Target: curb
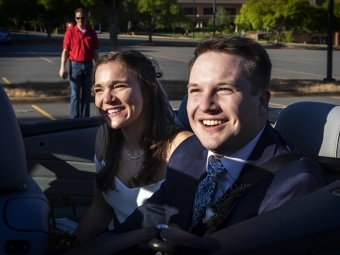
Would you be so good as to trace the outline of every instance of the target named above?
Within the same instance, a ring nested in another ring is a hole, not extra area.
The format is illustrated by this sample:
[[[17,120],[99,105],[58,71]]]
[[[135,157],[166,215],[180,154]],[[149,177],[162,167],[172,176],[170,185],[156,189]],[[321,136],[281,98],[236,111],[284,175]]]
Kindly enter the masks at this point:
[[[307,97],[326,96],[340,96],[340,91],[329,91],[311,92],[293,92],[285,91],[287,92],[275,91],[271,91],[271,97],[275,98],[286,97]]]
[[[69,84],[66,80],[61,82],[48,82],[34,83],[12,84],[8,85],[6,84],[0,85],[5,91],[9,97],[12,103],[38,102],[40,103],[47,102],[45,103],[60,102],[69,102],[70,94]],[[337,81],[330,83],[317,80],[294,80],[272,79],[270,85],[270,89],[272,93],[272,97],[295,97],[318,96],[331,96],[340,95],[340,81]],[[159,80],[168,96],[169,100],[182,100],[187,91],[187,81],[181,80]],[[92,94],[92,102],[94,98]]]
[[[196,38],[183,38],[181,37],[177,38],[154,35],[153,34],[152,38],[157,39],[162,39],[151,42],[152,43],[148,42],[148,35],[134,35],[134,36],[123,34],[119,34],[117,38],[118,38],[118,47],[125,46],[135,45],[142,46],[163,46],[186,47],[196,47],[200,39]],[[257,41],[267,49],[295,49],[318,50],[327,50],[328,46],[325,44],[314,44],[294,43],[290,43],[278,42],[276,45],[275,43],[261,40]],[[63,35],[59,34],[53,34],[51,39],[44,38],[46,39],[28,40],[30,39],[12,39],[12,43],[19,44],[58,44],[62,43]],[[123,41],[119,39],[131,38],[146,39],[141,42],[131,41]],[[109,37],[109,33],[105,32],[98,35],[98,39],[109,39]],[[336,51],[340,51],[340,46],[333,46],[332,49]],[[30,31],[27,35],[34,34],[40,34],[42,33]],[[105,43],[102,42],[102,45],[110,45],[109,40]],[[26,33],[26,31],[20,31],[20,30],[16,32]]]

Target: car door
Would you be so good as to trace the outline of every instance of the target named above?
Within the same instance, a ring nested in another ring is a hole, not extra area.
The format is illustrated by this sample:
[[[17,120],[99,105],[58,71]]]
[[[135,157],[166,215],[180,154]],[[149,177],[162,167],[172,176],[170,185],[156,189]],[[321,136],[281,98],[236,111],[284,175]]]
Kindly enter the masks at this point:
[[[95,175],[95,167],[93,162],[95,138],[98,127],[103,123],[101,117],[90,117],[92,118],[73,119],[69,119],[31,123],[21,123],[20,126],[24,142],[26,154],[28,172],[38,184],[48,198],[57,200],[53,208],[55,217],[65,217],[73,220],[78,221],[84,213],[92,200],[94,173]],[[71,206],[66,206],[65,201],[68,199],[75,204],[75,216]]]

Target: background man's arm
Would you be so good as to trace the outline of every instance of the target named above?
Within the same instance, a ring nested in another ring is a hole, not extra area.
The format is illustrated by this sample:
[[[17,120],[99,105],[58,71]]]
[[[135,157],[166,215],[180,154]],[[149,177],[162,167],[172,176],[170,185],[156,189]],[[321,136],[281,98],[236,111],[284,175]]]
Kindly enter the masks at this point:
[[[68,57],[68,51],[67,49],[63,49],[61,56],[61,64],[59,73],[60,77],[63,77],[63,73],[66,72],[67,72],[66,67],[65,67]]]

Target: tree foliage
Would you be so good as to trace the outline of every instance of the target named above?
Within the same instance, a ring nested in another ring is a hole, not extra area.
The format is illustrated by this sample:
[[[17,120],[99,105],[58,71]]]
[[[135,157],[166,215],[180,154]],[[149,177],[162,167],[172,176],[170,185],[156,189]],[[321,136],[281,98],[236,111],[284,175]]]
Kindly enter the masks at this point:
[[[222,6],[218,6],[216,9],[215,18],[215,23],[213,18],[209,19],[208,23],[208,27],[212,29],[220,32],[221,35],[224,30],[225,30],[228,32],[229,32],[233,29],[232,28],[230,24],[230,18],[229,14]]]
[[[309,0],[264,0],[260,1],[256,0],[247,0],[244,7],[241,8],[240,13],[235,19],[235,23],[240,29],[251,30],[251,29],[258,30],[275,31],[278,36],[283,30],[298,31],[309,34],[317,31],[320,32],[324,32],[327,28],[327,14],[325,5],[321,6],[315,6],[311,5]],[[340,0],[336,0],[334,11],[339,10],[340,15]]]
[[[265,3],[271,0],[256,1],[258,0],[248,0],[245,5],[241,8],[240,13],[241,14],[237,15],[234,21],[237,26],[241,29],[251,30],[252,29],[263,29],[265,25],[264,26],[264,21],[265,21],[263,17],[266,15],[272,15],[271,11],[270,13],[270,8],[266,8],[269,6]]]
[[[62,1],[58,0],[37,0],[37,4],[39,11],[39,17],[42,21],[46,28],[46,32],[49,40],[51,37],[52,30],[56,23],[61,21],[63,17],[64,16],[71,12],[74,18],[74,10],[79,7],[81,6],[79,1],[71,0],[66,0]]]
[[[334,7],[333,12],[334,10],[333,28],[334,30],[339,31],[340,29],[340,0],[334,0],[333,3],[334,3]],[[325,1],[322,7],[327,14],[326,15],[328,14],[328,1]],[[324,22],[327,22],[327,18],[326,21]]]
[[[310,8],[310,12],[308,16],[303,20],[305,21],[301,23],[301,26],[296,27],[296,32],[299,33],[304,33],[309,35],[309,36],[316,32],[323,33],[327,32],[327,11],[325,8],[317,6],[317,7]]]
[[[118,23],[120,10],[123,2],[123,0],[101,0],[104,4],[106,11],[109,27],[110,40],[112,49],[116,49],[118,46]]]
[[[2,26],[11,27],[16,29],[20,28],[22,24],[23,24],[29,20],[37,20],[38,11],[38,7],[36,1],[28,0],[0,0],[0,25]]]
[[[129,10],[129,17],[134,17],[134,21],[136,21],[139,27],[146,31],[149,36],[149,42],[152,42],[152,35],[155,28],[161,28],[165,26],[169,26],[175,28],[176,24],[182,21],[186,21],[186,18],[181,7],[176,0],[128,0]]]
[[[44,26],[46,29],[47,36],[50,40],[51,38],[52,29],[57,25],[55,24],[62,22],[64,16],[71,12],[74,18],[74,10],[81,6],[80,0],[62,0],[64,1],[56,0],[2,0],[0,3],[0,22],[7,26],[11,27],[15,29],[19,29],[25,26],[32,25],[32,24]]]
[[[310,4],[308,0],[264,0],[260,1],[256,0],[247,0],[244,7],[241,9],[240,13],[235,20],[235,24],[244,29],[251,28],[257,30],[270,30],[281,31],[284,27],[287,31],[297,26],[301,26],[306,18],[310,17],[310,12],[313,7]]]
[[[120,11],[124,0],[81,0],[81,3],[85,6],[89,8],[101,9],[105,11],[107,19],[109,33],[110,41],[111,48],[114,49],[118,48],[118,24]]]
[[[126,23],[130,20],[135,21],[139,27],[146,31],[149,35],[149,41],[152,42],[152,34],[155,28],[171,27],[175,34],[175,28],[179,26],[181,22],[183,23],[188,22],[182,8],[176,0],[0,0],[0,25],[7,26],[18,30],[28,24],[34,24],[46,28],[47,37],[51,39],[52,30],[57,27],[65,27],[66,22],[74,22],[74,10],[78,8],[84,8],[90,15],[90,19],[91,23],[102,22],[103,13],[105,13],[110,37],[111,48],[114,49],[118,47],[118,37],[119,29],[118,25]],[[122,13],[124,14],[120,22],[119,18]]]
[[[175,30],[177,26],[178,28],[179,23],[185,23],[189,22],[189,20],[186,16],[182,7],[177,3],[173,3],[170,7],[169,13],[166,17],[165,15],[165,25],[169,24],[168,25],[173,29],[173,33],[175,36]]]

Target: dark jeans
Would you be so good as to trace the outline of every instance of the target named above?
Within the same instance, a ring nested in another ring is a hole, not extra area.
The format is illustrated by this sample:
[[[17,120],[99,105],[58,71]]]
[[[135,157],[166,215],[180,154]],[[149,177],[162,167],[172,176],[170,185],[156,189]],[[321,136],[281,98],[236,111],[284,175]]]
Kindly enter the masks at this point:
[[[70,74],[70,86],[71,90],[70,101],[70,112],[71,118],[88,117],[90,116],[91,90],[92,85],[91,78],[93,66],[92,61],[82,63],[74,61],[70,61],[69,76]],[[80,97],[80,91],[81,93],[81,100]],[[80,109],[78,108],[80,104]]]

